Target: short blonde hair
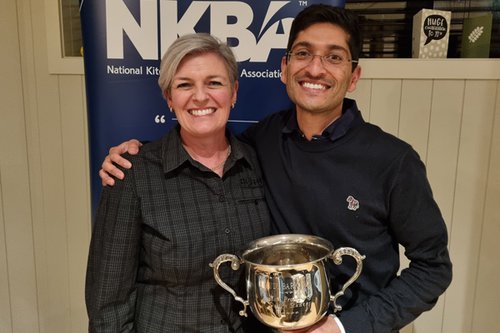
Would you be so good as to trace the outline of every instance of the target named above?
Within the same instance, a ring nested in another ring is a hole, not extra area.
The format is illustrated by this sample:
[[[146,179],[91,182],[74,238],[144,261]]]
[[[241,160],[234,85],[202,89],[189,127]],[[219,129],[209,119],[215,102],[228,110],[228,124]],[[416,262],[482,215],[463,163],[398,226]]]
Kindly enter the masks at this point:
[[[227,69],[231,85],[234,87],[238,77],[238,69],[235,57],[229,46],[210,34],[206,33],[195,33],[182,36],[172,43],[172,44],[167,50],[162,58],[160,66],[160,71],[158,83],[163,93],[170,92],[172,81],[180,63],[187,56],[208,53],[212,53],[221,57],[225,64]]]

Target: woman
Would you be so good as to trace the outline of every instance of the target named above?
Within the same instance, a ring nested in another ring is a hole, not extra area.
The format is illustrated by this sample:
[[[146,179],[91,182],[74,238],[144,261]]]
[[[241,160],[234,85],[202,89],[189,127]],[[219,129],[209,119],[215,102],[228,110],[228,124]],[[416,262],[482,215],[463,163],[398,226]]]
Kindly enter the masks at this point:
[[[86,285],[86,301],[90,321],[89,332],[230,332],[263,330],[253,327],[255,321],[242,318],[237,314],[242,304],[234,303],[232,296],[216,284],[209,263],[222,253],[237,253],[250,241],[269,234],[270,220],[264,198],[262,177],[255,153],[249,146],[238,141],[225,129],[230,110],[234,106],[238,86],[236,61],[229,47],[207,34],[192,34],[180,38],[168,49],[161,62],[159,84],[170,109],[180,124],[159,141],[145,145],[137,156],[128,155],[135,168],[125,171],[125,180],[116,182],[115,187],[106,187],[103,191],[95,222],[90,249]],[[227,266],[222,278],[234,285],[241,283],[241,272],[231,272]]]

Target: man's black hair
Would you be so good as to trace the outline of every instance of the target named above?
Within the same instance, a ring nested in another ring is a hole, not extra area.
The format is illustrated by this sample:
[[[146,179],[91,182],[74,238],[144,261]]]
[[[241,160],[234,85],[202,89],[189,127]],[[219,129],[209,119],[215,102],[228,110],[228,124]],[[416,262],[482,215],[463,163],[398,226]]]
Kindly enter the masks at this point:
[[[291,28],[287,47],[287,51],[291,51],[292,46],[297,37],[298,33],[317,23],[330,23],[338,26],[345,30],[348,35],[348,44],[350,53],[353,60],[358,60],[361,52],[361,33],[359,27],[359,20],[356,14],[349,10],[342,8],[334,7],[330,5],[320,4],[314,4],[302,10],[293,21]],[[357,64],[353,62],[353,70]]]

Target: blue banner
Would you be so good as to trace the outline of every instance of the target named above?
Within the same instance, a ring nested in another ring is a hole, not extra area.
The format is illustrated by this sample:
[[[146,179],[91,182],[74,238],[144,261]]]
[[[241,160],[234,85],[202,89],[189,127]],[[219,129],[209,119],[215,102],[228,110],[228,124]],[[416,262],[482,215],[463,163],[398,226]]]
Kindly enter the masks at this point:
[[[295,15],[305,7],[315,3],[326,3],[336,6],[344,6],[344,1],[328,0],[296,0],[290,1],[244,0],[235,1],[215,0],[208,1],[176,0],[82,0],[80,12],[84,45],[84,59],[87,97],[91,170],[92,208],[94,213],[101,190],[101,185],[98,173],[100,166],[110,147],[128,139],[155,140],[163,136],[176,122],[167,107],[157,83],[161,57],[170,44],[180,35],[197,32],[207,32],[213,34],[232,47],[239,63],[239,88],[236,108],[231,111],[228,127],[236,134],[270,113],[290,107],[284,86],[280,80],[281,71],[280,67],[281,59],[285,52],[289,29]]]

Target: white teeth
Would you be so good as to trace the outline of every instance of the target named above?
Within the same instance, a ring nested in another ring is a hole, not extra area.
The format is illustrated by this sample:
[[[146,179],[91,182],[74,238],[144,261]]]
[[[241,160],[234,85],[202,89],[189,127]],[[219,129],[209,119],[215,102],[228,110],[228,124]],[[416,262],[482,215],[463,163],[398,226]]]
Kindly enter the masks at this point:
[[[195,116],[202,116],[210,114],[216,111],[214,110],[216,109],[210,108],[208,109],[194,110],[190,110],[190,113]]]
[[[307,82],[305,82],[304,81],[303,86],[307,88],[321,90],[325,90],[326,88],[326,86],[320,84],[316,84]]]

